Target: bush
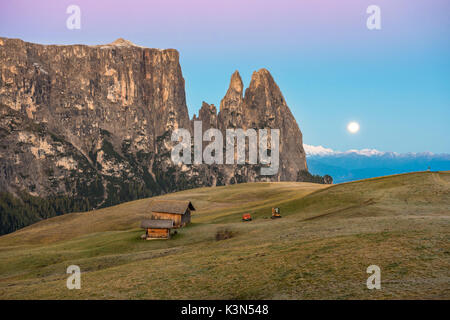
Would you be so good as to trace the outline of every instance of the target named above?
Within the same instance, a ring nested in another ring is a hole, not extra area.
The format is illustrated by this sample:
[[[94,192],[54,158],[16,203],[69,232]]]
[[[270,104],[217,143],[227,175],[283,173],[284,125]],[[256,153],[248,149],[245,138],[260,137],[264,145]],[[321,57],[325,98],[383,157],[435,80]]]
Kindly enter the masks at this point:
[[[216,237],[215,235],[216,241],[224,240],[232,238],[234,234],[231,230],[225,229],[219,229],[216,233]]]

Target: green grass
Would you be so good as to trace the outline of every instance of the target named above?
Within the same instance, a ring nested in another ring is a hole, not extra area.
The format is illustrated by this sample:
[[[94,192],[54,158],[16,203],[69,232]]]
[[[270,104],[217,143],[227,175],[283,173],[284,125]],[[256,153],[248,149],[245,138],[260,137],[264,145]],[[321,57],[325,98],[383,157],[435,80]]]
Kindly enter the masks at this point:
[[[0,299],[330,299],[361,299],[450,298],[450,172],[424,172],[378,178],[332,186],[291,182],[242,184],[224,187],[194,189],[158,197],[166,199],[190,199],[197,209],[189,226],[180,230],[171,240],[144,241],[139,239],[143,231],[138,228],[140,220],[149,216],[148,206],[154,198],[144,199],[90,212],[69,214],[45,220],[0,238]],[[82,273],[82,290],[68,290],[66,286],[66,267],[72,264],[80,266]],[[366,268],[373,263],[381,267],[382,289],[374,291],[366,289]],[[232,230],[233,238],[219,241],[214,240],[217,230]],[[283,218],[275,220],[269,219],[272,205],[280,207]],[[255,220],[245,223],[240,221],[242,214],[250,212]]]

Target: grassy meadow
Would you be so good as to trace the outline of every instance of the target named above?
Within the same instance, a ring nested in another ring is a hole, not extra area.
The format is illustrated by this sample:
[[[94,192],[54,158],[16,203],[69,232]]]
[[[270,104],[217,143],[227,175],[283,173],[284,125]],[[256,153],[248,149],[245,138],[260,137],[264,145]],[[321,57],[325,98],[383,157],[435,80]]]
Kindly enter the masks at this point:
[[[153,198],[139,200],[99,210],[69,214],[45,220],[0,238],[0,299],[416,299],[450,299],[450,172],[422,172],[377,178],[331,186],[307,183],[286,182],[272,183],[251,183],[220,187],[194,189]],[[141,241],[140,219],[149,218],[149,204],[155,199],[190,199],[196,208],[190,226],[180,229],[171,240]],[[66,268],[74,263],[82,270],[81,290],[68,290],[66,286]],[[374,264],[381,268],[381,290],[367,290],[367,267]],[[225,229],[233,235],[230,239],[216,241],[216,233]],[[271,207],[280,207],[283,218],[270,220]],[[252,213],[253,222],[241,222],[242,213]]]

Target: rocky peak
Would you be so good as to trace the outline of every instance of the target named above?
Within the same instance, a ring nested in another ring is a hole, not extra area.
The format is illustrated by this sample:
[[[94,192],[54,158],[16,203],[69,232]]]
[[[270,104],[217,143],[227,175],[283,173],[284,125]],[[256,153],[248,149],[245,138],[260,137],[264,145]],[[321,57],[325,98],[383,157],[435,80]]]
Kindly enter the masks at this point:
[[[217,115],[217,110],[214,104],[209,104],[203,101],[202,103],[202,107],[200,109],[198,114],[198,118],[194,118],[194,120],[201,120],[202,122],[203,131],[207,130],[209,128],[218,128]]]
[[[263,81],[269,81],[273,83],[275,82],[272,76],[268,70],[264,68],[262,68],[257,71],[254,71],[252,74],[251,82],[254,82],[255,85],[257,85],[261,83]]]
[[[221,111],[225,109],[233,108],[234,109],[239,107],[243,99],[243,84],[242,80],[238,71],[235,71],[232,75],[230,81],[229,87],[224,97],[221,102],[220,109]]]
[[[268,70],[263,68],[257,71],[253,72],[250,84],[245,93],[245,98],[246,104],[252,107],[259,106],[263,103],[263,105],[267,106],[266,102],[270,101],[281,105],[285,105],[285,101],[279,88],[272,76]]]
[[[229,89],[228,90],[226,96],[235,95],[242,95],[243,91],[243,83],[240,75],[237,69],[232,75],[230,81]]]
[[[218,118],[219,126],[223,130],[231,127],[247,129],[252,128],[258,129],[263,128],[280,129],[280,160],[282,168],[279,173],[278,179],[283,180],[294,180],[299,171],[307,170],[306,157],[303,147],[302,138],[302,134],[295,119],[286,103],[281,91],[269,71],[263,68],[257,71],[253,72],[249,86],[245,91],[245,97],[242,97],[242,81],[238,72],[233,73],[230,83],[230,87],[222,101]]]
[[[243,89],[243,84],[242,80],[238,71],[236,71],[232,74],[229,87],[225,95],[220,104],[219,123],[224,126],[221,128],[223,129],[234,127],[242,127],[242,121]]]
[[[127,47],[140,47],[130,41],[123,38],[118,38],[113,42],[108,45],[112,46]]]

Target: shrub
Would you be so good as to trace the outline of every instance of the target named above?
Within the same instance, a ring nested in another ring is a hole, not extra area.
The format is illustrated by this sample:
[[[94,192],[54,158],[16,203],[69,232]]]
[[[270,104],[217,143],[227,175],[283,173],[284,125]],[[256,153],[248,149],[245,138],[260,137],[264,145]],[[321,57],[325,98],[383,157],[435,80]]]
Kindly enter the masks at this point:
[[[216,241],[224,240],[232,238],[234,234],[233,233],[231,230],[227,229],[219,229],[216,233],[216,237],[215,235]]]

